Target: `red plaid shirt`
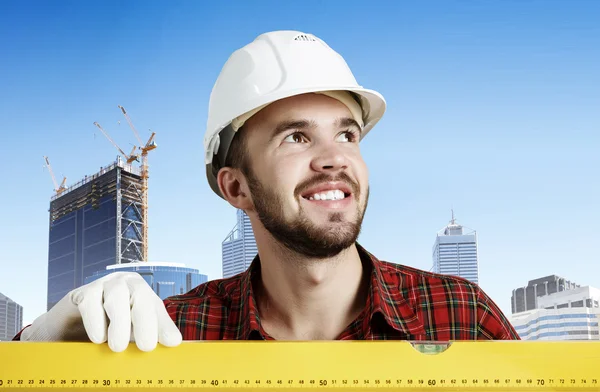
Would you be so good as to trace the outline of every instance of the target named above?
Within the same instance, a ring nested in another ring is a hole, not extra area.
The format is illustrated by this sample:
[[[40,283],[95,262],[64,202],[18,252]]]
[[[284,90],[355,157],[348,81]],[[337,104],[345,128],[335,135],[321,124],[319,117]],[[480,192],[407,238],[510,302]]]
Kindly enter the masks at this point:
[[[432,273],[401,265],[381,261],[356,244],[364,265],[371,265],[371,282],[366,304],[361,314],[338,336],[338,340],[416,340],[435,341],[495,339],[518,340],[519,336],[495,303],[475,284],[462,278]],[[247,271],[230,278],[211,281],[203,284],[185,294],[167,298],[164,302],[168,313],[182,332],[184,340],[273,340],[262,327],[252,287],[253,280],[260,276],[260,260],[257,256]]]

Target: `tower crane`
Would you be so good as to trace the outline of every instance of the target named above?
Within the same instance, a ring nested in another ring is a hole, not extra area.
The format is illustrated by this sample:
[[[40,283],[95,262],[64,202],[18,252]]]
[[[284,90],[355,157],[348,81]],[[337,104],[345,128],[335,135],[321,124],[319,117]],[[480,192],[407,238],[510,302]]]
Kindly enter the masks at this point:
[[[49,160],[47,156],[44,156],[45,162],[46,162],[46,166],[52,178],[54,185],[54,189],[56,194],[59,195],[66,190],[66,177],[63,177],[63,179],[59,187],[55,177],[50,164]]]
[[[138,133],[124,107],[118,105],[127,121],[140,145],[141,154],[142,158],[141,174],[142,182],[142,222],[143,244],[143,260],[148,261],[148,181],[149,175],[148,156],[148,152],[156,148],[157,146],[154,140],[155,132],[152,132],[151,135],[145,145],[142,141]]]
[[[136,148],[137,150],[137,146],[133,146],[133,148],[130,154],[128,155],[116,144],[108,134],[100,125],[98,122],[94,122],[94,125],[96,125],[110,142],[125,158],[127,161],[127,163],[131,163],[134,161],[138,161],[139,163],[139,155],[135,154],[134,155]]]

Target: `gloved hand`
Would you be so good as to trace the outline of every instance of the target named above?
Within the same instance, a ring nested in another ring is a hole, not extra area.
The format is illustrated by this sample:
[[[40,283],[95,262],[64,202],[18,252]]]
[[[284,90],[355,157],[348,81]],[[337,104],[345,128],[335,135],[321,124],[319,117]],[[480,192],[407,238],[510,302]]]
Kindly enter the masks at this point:
[[[179,330],[168,314],[162,301],[138,273],[132,272],[115,272],[71,291],[46,313],[37,318],[30,326],[22,331],[21,341],[85,341],[89,340],[98,344],[108,341],[111,351],[120,352],[126,349],[130,341],[134,341],[141,351],[151,351],[160,343],[166,346],[177,346],[182,342],[182,336]]]

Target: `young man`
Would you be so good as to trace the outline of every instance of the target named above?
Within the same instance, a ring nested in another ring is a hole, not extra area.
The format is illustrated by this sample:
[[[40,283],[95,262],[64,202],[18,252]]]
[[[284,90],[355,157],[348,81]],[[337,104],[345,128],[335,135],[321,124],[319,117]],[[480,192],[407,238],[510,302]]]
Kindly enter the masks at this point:
[[[385,109],[385,102],[379,93],[359,87],[343,58],[315,36],[294,31],[281,31],[261,35],[254,42],[231,54],[212,91],[205,139],[207,178],[212,190],[236,208],[243,209],[250,217],[259,252],[248,271],[231,278],[208,282],[183,295],[172,297],[162,303],[136,273],[115,273],[73,291],[48,312],[23,331],[21,340],[65,340],[87,338],[98,343],[107,341],[114,351],[124,350],[133,335],[140,350],[151,350],[159,343],[172,347],[183,340],[275,339],[279,340],[360,339],[371,340],[394,339],[441,341],[487,339],[518,339],[518,335],[494,302],[476,285],[461,278],[434,274],[403,266],[380,261],[357,243],[369,193],[367,168],[360,154],[359,142],[381,118]]]

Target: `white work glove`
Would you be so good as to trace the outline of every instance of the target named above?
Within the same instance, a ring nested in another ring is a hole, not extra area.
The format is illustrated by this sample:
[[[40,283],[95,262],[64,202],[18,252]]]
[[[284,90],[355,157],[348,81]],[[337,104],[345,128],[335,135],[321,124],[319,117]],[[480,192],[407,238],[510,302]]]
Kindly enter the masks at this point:
[[[183,339],[181,333],[166,311],[163,302],[140,275],[134,272],[115,272],[71,291],[46,313],[37,318],[30,326],[22,331],[21,341],[85,341],[90,340],[98,345],[107,341],[110,349],[115,352],[120,352],[126,349],[130,341],[134,341],[141,351],[150,351],[156,348],[157,343],[170,347],[179,345]]]

